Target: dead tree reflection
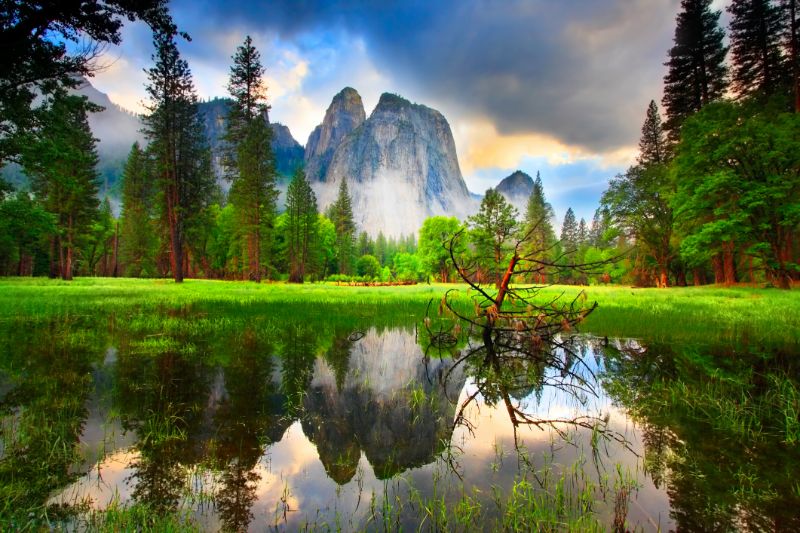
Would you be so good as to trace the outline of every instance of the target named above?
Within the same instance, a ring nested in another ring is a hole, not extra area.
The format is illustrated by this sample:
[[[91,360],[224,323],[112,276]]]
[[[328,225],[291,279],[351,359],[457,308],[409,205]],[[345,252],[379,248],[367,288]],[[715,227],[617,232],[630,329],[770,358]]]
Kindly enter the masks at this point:
[[[465,426],[474,434],[473,424],[466,415],[467,409],[481,398],[490,406],[503,405],[514,428],[515,445],[520,445],[518,429],[525,426],[554,431],[565,440],[572,429],[585,429],[629,447],[624,436],[611,430],[608,425],[608,415],[582,414],[570,417],[543,417],[529,413],[523,400],[533,392],[539,396],[547,388],[556,389],[583,405],[599,394],[596,376],[592,366],[585,360],[586,352],[577,341],[578,327],[598,305],[590,302],[582,289],[575,297],[566,298],[564,292],[552,297],[545,297],[546,284],[518,283],[527,280],[544,280],[565,269],[590,274],[598,273],[618,258],[592,263],[570,263],[568,250],[553,257],[556,245],[541,249],[523,251],[528,243],[527,235],[522,236],[509,253],[508,265],[499,282],[490,285],[482,283],[482,258],[472,254],[464,243],[465,233],[461,231],[444,243],[459,277],[469,286],[465,294],[457,289],[447,291],[434,314],[432,302],[428,305],[422,333],[427,339],[426,355],[453,355],[455,362],[449,372],[461,365],[466,365],[469,375],[473,376],[475,388],[459,406],[454,422],[455,426]]]

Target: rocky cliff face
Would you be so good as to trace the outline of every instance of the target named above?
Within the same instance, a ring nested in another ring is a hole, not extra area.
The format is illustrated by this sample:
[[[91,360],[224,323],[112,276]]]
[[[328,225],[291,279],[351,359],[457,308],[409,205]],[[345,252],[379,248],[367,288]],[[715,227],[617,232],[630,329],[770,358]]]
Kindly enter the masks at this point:
[[[298,167],[302,167],[304,163],[304,149],[293,137],[288,127],[280,123],[272,122],[270,124],[273,136],[272,147],[276,161],[276,169],[279,175],[288,178],[292,176]]]
[[[519,170],[517,170],[499,183],[495,190],[500,193],[523,214],[527,206],[527,202],[533,189],[534,183],[533,179],[527,174]]]
[[[439,215],[464,217],[472,211],[473,202],[461,175],[452,134],[448,122],[439,112],[423,105],[413,104],[397,95],[383,94],[371,115],[363,124],[344,138],[336,149],[324,179],[324,186],[317,186],[318,203],[323,209],[334,201],[341,180],[347,180],[358,228],[374,235],[381,231],[388,236],[406,235],[417,232],[426,217]]]
[[[357,128],[364,122],[366,117],[361,97],[353,88],[345,87],[333,99],[326,112],[323,122],[313,130],[308,139],[305,149],[305,172],[310,181],[325,181],[327,171],[335,151],[345,137]]]

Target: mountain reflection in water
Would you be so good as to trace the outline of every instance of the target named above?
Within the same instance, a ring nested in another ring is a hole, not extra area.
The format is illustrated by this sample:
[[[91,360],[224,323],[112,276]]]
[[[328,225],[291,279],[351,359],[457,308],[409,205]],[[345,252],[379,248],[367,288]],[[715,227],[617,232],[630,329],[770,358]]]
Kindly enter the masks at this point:
[[[109,328],[80,316],[19,326],[0,323],[8,357],[0,374],[0,402],[3,432],[0,465],[6,491],[23,503],[48,501],[103,509],[113,504],[145,504],[154,512],[185,511],[205,529],[300,529],[317,526],[347,530],[415,528],[427,517],[422,507],[438,501],[451,512],[469,498],[483,506],[472,528],[502,526],[512,488],[524,480],[544,485],[542,502],[563,494],[567,518],[578,516],[584,504],[593,518],[610,529],[621,508],[630,529],[794,529],[800,496],[796,490],[798,424],[785,414],[796,398],[797,359],[779,352],[703,348],[575,336],[574,342],[596,395],[580,397],[554,385],[566,367],[577,373],[576,365],[565,360],[555,366],[520,360],[510,399],[532,418],[596,417],[627,442],[604,440],[587,428],[518,428],[518,440],[504,404],[482,397],[465,409],[466,426],[454,424],[458,410],[486,378],[471,364],[454,365],[451,357],[426,357],[415,329],[394,318],[381,325],[325,318],[298,323],[246,317],[237,322],[184,310],[152,322],[132,320]]]

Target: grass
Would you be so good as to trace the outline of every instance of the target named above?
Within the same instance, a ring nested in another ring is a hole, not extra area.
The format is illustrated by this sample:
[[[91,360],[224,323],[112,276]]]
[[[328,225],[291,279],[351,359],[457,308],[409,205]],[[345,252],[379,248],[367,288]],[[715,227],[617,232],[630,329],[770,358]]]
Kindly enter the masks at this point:
[[[199,307],[212,314],[227,309],[238,313],[275,307],[309,306],[317,313],[334,312],[354,317],[368,317],[387,312],[404,317],[406,323],[419,321],[430,298],[438,301],[446,290],[456,288],[460,294],[454,299],[467,305],[466,286],[441,284],[389,287],[344,287],[326,284],[293,285],[281,283],[252,283],[200,280],[189,280],[180,285],[164,280],[84,278],[69,282],[48,279],[0,278],[0,320],[24,317],[42,317],[75,313],[110,313],[120,311],[146,311],[151,309]],[[800,292],[743,287],[725,288],[712,286],[662,289],[633,289],[625,286],[586,287],[589,302],[597,300],[599,307],[588,319],[581,330],[601,336],[642,338],[649,341],[724,342],[750,342],[789,345],[800,345]],[[541,301],[547,301],[563,293],[564,298],[573,298],[582,288],[572,286],[550,286],[540,292]]]

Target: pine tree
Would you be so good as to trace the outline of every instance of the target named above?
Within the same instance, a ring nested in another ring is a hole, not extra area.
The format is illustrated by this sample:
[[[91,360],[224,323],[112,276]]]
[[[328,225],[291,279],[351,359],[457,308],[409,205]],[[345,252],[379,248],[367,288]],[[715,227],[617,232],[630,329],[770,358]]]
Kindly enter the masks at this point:
[[[493,189],[488,189],[476,214],[468,218],[468,222],[471,232],[471,240],[475,249],[478,264],[499,287],[505,267],[504,262],[511,248],[511,241],[517,229],[517,211],[500,193]]]
[[[87,111],[95,111],[99,108],[91,104],[83,97],[71,96],[59,91],[46,105],[46,111],[40,115],[41,129],[27,144],[22,160],[24,171],[31,177],[31,189],[47,210],[55,216],[57,233],[51,244],[51,276],[59,275],[65,280],[72,280],[78,240],[87,234],[98,215],[98,184],[96,140],[92,135],[87,118]]]
[[[608,209],[601,206],[595,210],[589,233],[589,237],[590,245],[597,248],[605,248],[608,244],[606,240],[606,233],[610,226],[609,220],[610,216]]]
[[[587,224],[584,218],[581,218],[578,225],[577,236],[577,241],[578,247],[583,247],[588,245],[589,239],[589,232]]]
[[[656,102],[651,100],[646,113],[646,118],[641,130],[642,134],[639,144],[639,151],[638,162],[643,165],[667,163],[667,147],[661,119]]]
[[[732,16],[730,32],[732,63],[732,88],[740,98],[755,95],[769,96],[778,92],[785,86],[782,76],[783,72],[782,66],[781,41],[784,31],[784,22],[780,8],[770,0],[735,0],[727,7]]]
[[[786,59],[784,68],[786,72],[785,77],[789,79],[790,91],[794,99],[794,111],[800,113],[800,26],[800,0],[782,0],[781,5],[783,19],[785,19],[783,44],[785,51]]]
[[[318,216],[316,198],[303,170],[298,168],[287,190],[286,209],[287,219],[286,223],[287,243],[287,250],[289,269],[289,282],[302,283],[304,278],[312,264],[312,259],[315,255]]]
[[[578,246],[578,226],[574,212],[570,206],[565,214],[565,215],[562,225],[560,240],[563,248],[568,253],[576,250]]]
[[[672,142],[678,141],[681,125],[686,118],[711,102],[723,96],[727,88],[727,69],[724,63],[727,48],[723,45],[724,32],[719,25],[720,11],[711,11],[712,0],[681,0],[682,11],[678,14],[673,47],[669,52],[669,58],[666,64],[669,70],[664,79],[664,96],[662,101],[667,117],[665,127]]]
[[[353,215],[352,206],[352,201],[349,194],[346,181],[343,179],[340,183],[337,199],[335,203],[330,206],[329,213],[329,217],[334,225],[336,233],[336,251],[338,270],[339,273],[349,275],[353,273],[353,269],[355,256],[355,236],[356,228]]]
[[[157,241],[153,225],[153,202],[155,193],[153,183],[150,161],[137,142],[132,146],[122,176],[122,207],[120,228],[120,262],[122,263],[125,275],[135,277],[155,275],[154,255]]]
[[[168,235],[171,271],[176,282],[182,282],[185,274],[188,261],[185,251],[186,246],[185,237],[194,217],[198,216],[207,207],[214,190],[214,180],[211,172],[210,155],[203,127],[197,112],[197,100],[190,71],[187,62],[180,57],[173,35],[159,33],[154,36],[156,52],[153,57],[155,64],[148,72],[149,115],[144,118],[145,133],[150,142],[149,149],[154,158],[154,170],[162,209],[161,220]]]
[[[524,251],[525,255],[533,259],[542,260],[548,258],[550,250],[556,239],[551,221],[554,216],[552,206],[546,201],[540,173],[538,171],[532,190],[528,200],[522,232],[526,241]]]
[[[264,70],[260,62],[260,55],[253,45],[251,37],[247,36],[244,42],[235,53],[228,86],[228,90],[233,99],[227,119],[224,137],[226,152],[224,158],[227,176],[231,181],[230,200],[240,218],[240,229],[247,244],[249,279],[260,282],[263,265],[262,250],[269,249],[269,228],[273,225],[277,195],[275,184],[275,158],[271,147],[272,131],[267,121],[266,89],[262,78]]]
[[[91,275],[107,276],[112,273],[112,268],[109,262],[113,257],[114,253],[116,232],[116,222],[114,218],[109,198],[106,196],[101,204],[97,217],[86,239],[86,262],[88,266],[87,273]]]

